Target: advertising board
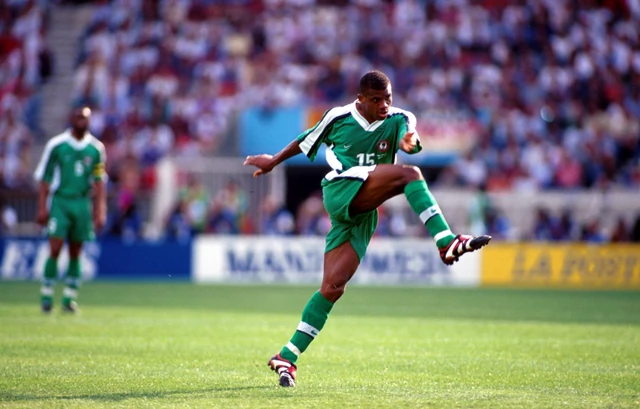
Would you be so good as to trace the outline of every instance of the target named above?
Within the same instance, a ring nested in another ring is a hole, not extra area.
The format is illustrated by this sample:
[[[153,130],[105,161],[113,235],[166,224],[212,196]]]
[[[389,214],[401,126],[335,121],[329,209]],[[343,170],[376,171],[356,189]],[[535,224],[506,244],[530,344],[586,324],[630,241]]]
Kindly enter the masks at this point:
[[[194,243],[193,280],[197,282],[287,283],[320,283],[322,275],[325,239],[314,237],[277,238],[273,237],[248,237],[200,236]],[[356,274],[351,282],[370,285],[389,284],[459,285],[471,286],[479,284],[480,253],[471,254],[452,267],[445,266],[440,260],[436,247],[431,240],[374,238]]]
[[[628,244],[592,245],[584,244],[544,244],[540,243],[512,244],[493,243],[482,250],[482,285],[537,286],[556,287],[609,288],[640,288],[640,246]]]

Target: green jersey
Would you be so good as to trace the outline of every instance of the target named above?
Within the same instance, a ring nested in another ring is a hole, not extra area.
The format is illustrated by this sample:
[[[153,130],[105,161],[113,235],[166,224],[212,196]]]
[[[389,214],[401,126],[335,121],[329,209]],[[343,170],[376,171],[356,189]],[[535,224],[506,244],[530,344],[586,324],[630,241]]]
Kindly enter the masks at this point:
[[[348,105],[333,108],[325,112],[322,118],[314,127],[307,130],[297,137],[301,149],[313,162],[322,143],[327,144],[326,158],[333,171],[326,176],[329,180],[355,166],[370,166],[378,164],[391,164],[397,162],[397,152],[399,148],[399,142],[406,133],[415,131],[416,121],[415,116],[410,112],[392,106],[386,118],[370,123],[356,110],[356,101]],[[422,148],[418,145],[416,153]]]
[[[46,145],[40,161],[35,172],[36,180],[45,182],[50,184],[50,193],[66,197],[88,197],[94,182],[105,179],[105,166],[106,156],[103,144],[87,131],[81,140],[74,139],[69,130],[50,139]]]

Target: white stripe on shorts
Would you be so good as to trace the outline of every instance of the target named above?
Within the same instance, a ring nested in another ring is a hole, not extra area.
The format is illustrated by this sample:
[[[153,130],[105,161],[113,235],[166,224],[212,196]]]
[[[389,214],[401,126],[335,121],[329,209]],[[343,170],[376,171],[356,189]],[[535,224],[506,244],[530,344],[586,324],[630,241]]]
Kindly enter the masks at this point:
[[[367,179],[370,173],[374,171],[377,165],[372,165],[370,166],[354,166],[343,172],[339,173],[335,170],[332,171],[325,175],[325,178],[330,181],[334,179],[340,179],[345,178],[358,179],[363,181]]]

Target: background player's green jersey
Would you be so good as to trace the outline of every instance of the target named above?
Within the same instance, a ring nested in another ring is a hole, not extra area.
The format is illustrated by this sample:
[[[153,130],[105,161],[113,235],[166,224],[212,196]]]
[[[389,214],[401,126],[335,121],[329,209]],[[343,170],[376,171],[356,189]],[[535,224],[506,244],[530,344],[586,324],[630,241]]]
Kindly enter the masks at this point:
[[[66,197],[88,197],[94,181],[103,180],[105,176],[105,150],[103,144],[91,134],[87,132],[82,140],[77,140],[71,134],[69,130],[50,139],[46,145],[41,159],[35,172],[35,178],[39,181],[50,183],[50,194]]]
[[[326,176],[330,179],[332,174],[337,175],[355,166],[369,166],[379,164],[391,164],[396,162],[399,143],[405,133],[415,131],[416,119],[412,113],[395,107],[390,108],[387,118],[370,123],[357,111],[356,101],[348,105],[329,109],[317,124],[297,137],[301,150],[313,161],[321,144],[327,144],[326,158],[333,171]],[[415,152],[420,150],[419,145]]]

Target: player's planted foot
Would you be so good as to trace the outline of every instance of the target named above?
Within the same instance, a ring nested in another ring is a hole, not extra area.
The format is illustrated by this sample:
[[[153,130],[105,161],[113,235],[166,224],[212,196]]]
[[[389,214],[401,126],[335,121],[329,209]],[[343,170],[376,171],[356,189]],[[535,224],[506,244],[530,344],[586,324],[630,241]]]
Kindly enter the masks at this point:
[[[268,363],[268,366],[279,375],[279,382],[280,386],[285,387],[295,387],[295,383],[296,373],[297,368],[296,365],[281,357],[280,354],[277,354],[271,358]]]
[[[62,308],[64,312],[71,313],[76,313],[79,311],[78,304],[74,301],[69,301],[71,302],[64,303]]]
[[[52,303],[50,302],[43,301],[41,304],[41,311],[44,313],[50,313],[52,310]]]
[[[455,262],[458,261],[461,256],[466,253],[475,251],[488,244],[492,237],[488,235],[483,235],[475,237],[470,235],[457,235],[451,243],[445,247],[439,250],[441,259],[446,265],[451,265]]]

